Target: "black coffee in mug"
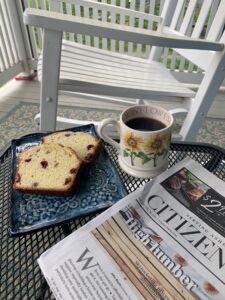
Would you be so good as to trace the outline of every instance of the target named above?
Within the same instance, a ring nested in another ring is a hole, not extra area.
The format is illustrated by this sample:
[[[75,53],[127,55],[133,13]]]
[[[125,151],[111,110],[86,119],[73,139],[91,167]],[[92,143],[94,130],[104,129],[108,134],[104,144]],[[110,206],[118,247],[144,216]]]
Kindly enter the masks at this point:
[[[142,131],[157,131],[162,129],[166,127],[166,125],[160,121],[152,118],[144,117],[138,117],[136,118],[135,118],[128,120],[125,124],[132,129]]]

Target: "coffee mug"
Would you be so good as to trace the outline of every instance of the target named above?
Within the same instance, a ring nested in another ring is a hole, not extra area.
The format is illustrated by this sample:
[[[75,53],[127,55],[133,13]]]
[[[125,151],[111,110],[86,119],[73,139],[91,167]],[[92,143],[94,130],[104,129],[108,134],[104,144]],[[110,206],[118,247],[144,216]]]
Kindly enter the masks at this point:
[[[133,176],[141,178],[150,178],[155,176],[167,169],[168,163],[168,156],[171,139],[173,120],[172,114],[159,106],[149,105],[135,105],[122,112],[119,121],[110,118],[102,120],[99,125],[98,130],[99,133],[102,138],[117,149],[119,153],[118,161],[121,168],[127,173]],[[115,126],[120,134],[120,143],[118,143],[112,139],[106,134],[105,129],[107,125]]]

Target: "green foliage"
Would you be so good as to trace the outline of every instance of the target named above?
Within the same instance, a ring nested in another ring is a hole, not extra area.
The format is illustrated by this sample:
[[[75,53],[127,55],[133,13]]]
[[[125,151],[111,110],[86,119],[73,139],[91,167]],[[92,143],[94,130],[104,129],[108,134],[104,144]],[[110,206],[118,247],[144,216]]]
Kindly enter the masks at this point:
[[[125,149],[123,153],[123,156],[126,157],[130,156],[129,149]]]

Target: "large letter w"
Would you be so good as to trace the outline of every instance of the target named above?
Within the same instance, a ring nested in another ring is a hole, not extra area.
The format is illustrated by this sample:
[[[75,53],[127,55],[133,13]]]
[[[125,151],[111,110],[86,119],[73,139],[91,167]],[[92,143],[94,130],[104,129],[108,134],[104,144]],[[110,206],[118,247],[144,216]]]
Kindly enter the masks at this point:
[[[99,265],[98,263],[90,265],[90,264],[92,261],[94,257],[93,256],[87,257],[85,257],[88,251],[89,252],[90,252],[87,247],[84,252],[81,255],[76,262],[85,262],[81,270],[85,270],[96,266]]]

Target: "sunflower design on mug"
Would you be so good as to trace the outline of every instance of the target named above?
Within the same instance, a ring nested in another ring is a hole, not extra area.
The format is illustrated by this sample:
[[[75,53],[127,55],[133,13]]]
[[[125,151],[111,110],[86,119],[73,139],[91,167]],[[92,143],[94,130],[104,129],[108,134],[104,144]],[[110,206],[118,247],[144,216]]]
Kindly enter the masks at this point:
[[[124,136],[124,144],[126,148],[124,150],[123,156],[126,157],[130,156],[132,166],[134,166],[134,159],[139,156],[139,152],[143,144],[143,140],[142,137],[131,132],[126,132]]]
[[[144,141],[142,137],[138,135],[131,132],[126,132],[124,136],[124,142],[125,148],[123,152],[123,156],[126,157],[130,157],[132,167],[133,166],[135,165],[135,159],[138,158],[141,160],[142,165],[143,165],[152,160],[155,168],[156,166],[157,168],[157,162],[159,158],[159,157],[163,157],[163,159],[167,156],[168,152],[170,137],[170,135],[166,134],[163,135],[157,134],[145,141]]]
[[[152,157],[150,158],[153,159],[154,165],[155,168],[157,166],[157,162],[159,158],[159,157],[163,156],[163,160],[167,155],[169,150],[170,139],[170,135],[168,134],[157,134],[153,136],[148,140],[146,142],[144,148],[148,157]]]

